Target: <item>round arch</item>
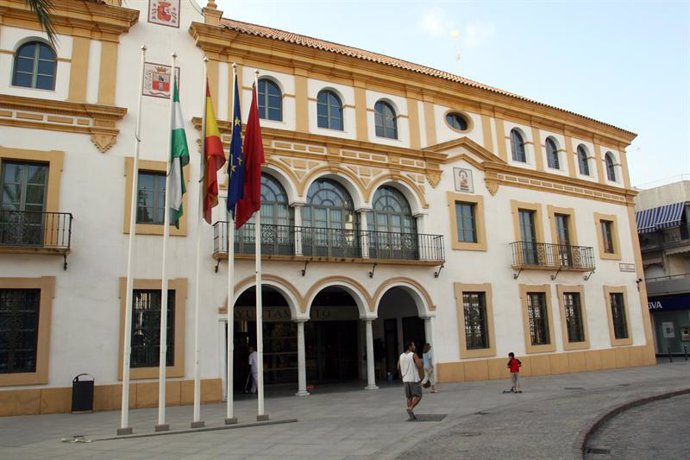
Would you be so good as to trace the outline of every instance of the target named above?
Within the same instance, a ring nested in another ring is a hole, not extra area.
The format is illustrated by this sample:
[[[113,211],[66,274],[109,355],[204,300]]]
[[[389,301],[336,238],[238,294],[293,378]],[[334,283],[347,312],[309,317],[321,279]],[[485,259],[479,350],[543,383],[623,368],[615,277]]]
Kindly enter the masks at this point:
[[[304,315],[301,306],[305,305],[302,297],[296,289],[286,279],[273,275],[267,274],[262,276],[262,285],[270,286],[281,294],[286,301],[290,310],[292,320],[302,319]],[[235,298],[239,298],[242,293],[255,286],[255,275],[244,279],[235,285]],[[227,308],[227,299],[224,307]]]
[[[360,209],[365,202],[362,191],[366,188],[362,182],[352,171],[339,167],[333,168],[325,166],[313,170],[304,180],[299,190],[302,200],[306,202],[306,194],[313,182],[319,179],[327,179],[335,181],[346,189],[352,199],[355,210]],[[343,176],[347,177],[350,180],[344,180]]]
[[[311,313],[311,308],[314,300],[317,294],[324,289],[330,287],[339,287],[346,291],[354,300],[361,318],[368,318],[372,316],[373,309],[372,299],[362,284],[350,278],[342,276],[334,276],[325,278],[314,284],[304,296],[306,312],[307,318]]]
[[[435,315],[436,308],[431,297],[424,287],[418,282],[410,278],[401,277],[392,278],[382,283],[376,291],[372,299],[374,307],[378,317],[378,310],[383,296],[390,290],[397,287],[401,289],[411,296],[417,308],[418,315],[422,318],[427,318]]]
[[[380,187],[385,186],[391,186],[400,192],[405,198],[410,206],[413,215],[421,213],[428,205],[424,198],[423,191],[412,181],[405,177],[400,177],[394,178],[392,175],[388,174],[377,178],[377,181],[372,182],[366,192],[366,197],[367,203],[371,204],[375,191]]]
[[[288,202],[291,203],[298,201],[298,192],[294,184],[298,181],[297,177],[292,171],[287,168],[283,169],[282,165],[274,164],[263,165],[262,172],[272,176],[276,180],[280,183],[288,197]]]

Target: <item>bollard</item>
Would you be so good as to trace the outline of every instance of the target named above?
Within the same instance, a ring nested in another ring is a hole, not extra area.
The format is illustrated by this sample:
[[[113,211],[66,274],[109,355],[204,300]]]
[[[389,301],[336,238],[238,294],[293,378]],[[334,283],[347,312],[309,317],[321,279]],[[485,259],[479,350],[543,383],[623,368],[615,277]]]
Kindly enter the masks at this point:
[[[670,347],[667,348],[667,349],[669,357],[669,362],[672,363],[673,361]]]

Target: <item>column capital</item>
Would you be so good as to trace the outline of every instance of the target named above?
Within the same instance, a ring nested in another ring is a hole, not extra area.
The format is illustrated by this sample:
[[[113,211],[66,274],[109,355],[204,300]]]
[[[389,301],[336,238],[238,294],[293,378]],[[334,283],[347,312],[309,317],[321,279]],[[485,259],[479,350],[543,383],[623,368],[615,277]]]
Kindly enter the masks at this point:
[[[297,201],[289,203],[289,206],[294,207],[304,207],[306,204],[306,202],[298,202]]]
[[[355,210],[355,211],[361,213],[366,213],[374,211],[372,207],[361,207],[356,209]]]

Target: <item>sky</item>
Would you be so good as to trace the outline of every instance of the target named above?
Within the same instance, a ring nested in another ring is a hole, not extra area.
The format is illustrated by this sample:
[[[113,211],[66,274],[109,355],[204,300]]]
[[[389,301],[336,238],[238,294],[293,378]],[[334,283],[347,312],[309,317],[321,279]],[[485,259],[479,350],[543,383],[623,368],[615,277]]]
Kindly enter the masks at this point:
[[[680,179],[681,175],[690,175],[690,0],[456,0],[452,1],[382,0],[215,0],[224,17],[276,28],[371,51],[439,69],[607,123],[636,133],[637,137],[627,150],[632,185],[644,188]]]

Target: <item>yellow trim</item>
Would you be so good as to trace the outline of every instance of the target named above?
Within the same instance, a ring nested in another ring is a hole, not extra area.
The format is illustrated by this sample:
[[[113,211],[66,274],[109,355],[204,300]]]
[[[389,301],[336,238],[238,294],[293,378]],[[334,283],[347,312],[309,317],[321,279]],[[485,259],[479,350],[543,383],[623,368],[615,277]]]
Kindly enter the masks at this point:
[[[603,286],[604,302],[607,314],[609,334],[610,334],[611,345],[615,347],[618,346],[632,345],[633,341],[630,317],[630,310],[627,295],[627,290],[625,286]],[[628,338],[616,339],[615,337],[611,305],[611,294],[618,293],[623,295],[624,309]],[[647,305],[643,302],[642,306],[643,308]],[[644,309],[642,314],[645,314]]]
[[[507,137],[506,137],[504,120],[497,117],[494,119],[496,126],[496,132],[498,147],[499,156],[504,162],[508,161],[507,141]]]
[[[621,260],[621,251],[618,231],[619,227],[616,215],[608,214],[601,214],[594,212],[595,230],[597,237],[599,256],[602,260]],[[611,233],[614,252],[612,253],[605,252],[603,233],[602,221],[606,221],[611,222]]]
[[[356,135],[357,140],[364,142],[368,141],[368,125],[367,120],[366,97],[366,90],[365,83],[356,81],[354,83],[355,109]]]
[[[494,153],[493,139],[492,132],[492,126],[491,119],[487,115],[483,114],[481,116],[482,121],[482,125],[484,145],[483,147],[490,152]]]
[[[449,209],[449,213],[451,232],[449,235],[451,246],[453,250],[460,250],[483,251],[487,251],[487,242],[485,230],[484,197],[480,195],[471,195],[452,192],[447,192],[447,204]],[[458,241],[458,234],[456,204],[458,202],[474,204],[475,216],[475,226],[477,242],[464,242]]]
[[[476,358],[496,356],[496,347],[494,327],[493,301],[492,296],[492,288],[490,283],[478,284],[454,283],[455,296],[460,346],[460,354],[461,358]],[[466,292],[481,292],[485,293],[487,329],[489,343],[489,347],[485,349],[467,349],[467,342],[465,332],[465,321],[463,295]]]
[[[561,323],[561,330],[564,350],[570,351],[586,349],[590,348],[588,323],[587,316],[587,310],[585,302],[584,286],[580,285],[573,286],[560,284],[556,286],[557,290],[558,299]],[[568,338],[567,322],[565,313],[564,296],[567,293],[579,293],[582,327],[585,341],[580,342],[570,342]]]
[[[166,377],[177,378],[185,377],[185,342],[186,318],[187,278],[177,278],[168,280],[168,290],[175,290],[174,335],[174,365],[166,367]],[[127,278],[121,277],[119,281],[120,316],[118,366],[118,379],[122,380],[124,325]],[[130,368],[130,378],[134,380],[141,379],[157,378],[159,374],[159,366],[146,368]],[[161,290],[161,280],[143,279],[134,279],[133,284],[133,290]]]
[[[570,239],[569,244],[572,246],[578,246],[576,216],[574,208],[564,208],[551,205],[547,205],[547,210],[551,235],[551,242],[554,244],[560,244],[558,237],[558,233],[556,223],[556,214],[567,215],[568,217],[568,232]]]
[[[655,355],[651,322],[651,316],[646,308],[648,300],[646,285],[644,278],[644,267],[640,249],[639,237],[636,230],[635,226],[628,226],[633,247],[635,262],[637,279],[643,279],[638,285],[638,295],[640,303],[642,307],[642,318],[644,327],[646,344],[650,351],[652,359],[655,359]],[[635,223],[635,212],[634,207],[631,203],[627,209],[629,221]]]
[[[542,285],[533,285],[519,284],[521,306],[523,318],[523,327],[526,353],[537,353],[554,352],[556,349],[555,338],[553,323],[553,309],[551,306],[551,294],[550,285],[546,284]],[[541,345],[532,345],[529,324],[528,301],[527,293],[543,293],[545,301],[545,310],[547,317],[549,343]]]
[[[125,157],[125,185],[123,229],[123,234],[129,234],[131,207],[133,173],[134,159],[131,157]],[[170,236],[186,236],[187,232],[187,217],[191,212],[188,205],[187,192],[182,196],[183,204],[183,214],[180,220],[180,227],[178,230],[174,225],[170,225]],[[146,171],[159,172],[166,174],[167,170],[167,164],[165,161],[143,160],[139,160],[139,171],[142,172]],[[163,225],[149,224],[136,224],[136,234],[143,235],[163,235],[164,230]],[[183,168],[187,191],[189,189],[189,164]]]
[[[115,101],[118,57],[118,44],[110,42],[102,42],[101,47],[101,56],[99,72],[98,103],[105,105],[114,105]]]
[[[309,132],[309,113],[308,106],[309,108],[308,95],[308,82],[306,77],[295,72],[295,111],[296,121],[295,130],[299,132]]]
[[[579,164],[577,160],[577,153],[573,149],[572,138],[568,136],[564,136],[564,141],[566,153],[566,157],[568,166],[568,172],[570,177],[577,178],[579,174]]]
[[[407,97],[407,103],[409,118],[409,125],[410,147],[412,149],[417,149],[421,148],[420,122],[419,118],[418,101],[414,99]]]
[[[539,129],[533,126],[532,127],[533,148],[535,160],[536,170],[541,172],[545,172],[545,164],[544,157],[546,150],[545,146],[542,142]]]
[[[434,99],[424,98],[423,102],[424,116],[425,122],[426,140],[427,146],[435,145],[437,142],[436,123],[434,109]]]
[[[69,91],[68,100],[75,102],[82,102],[86,101],[86,91],[88,79],[88,69],[90,49],[90,39],[79,37],[74,37],[72,47],[72,55],[70,69]]]
[[[50,341],[52,317],[52,305],[55,294],[55,277],[41,277],[39,278],[0,278],[0,289],[40,289],[39,313],[36,352],[36,367],[35,372],[23,373],[0,374],[0,386],[25,385],[45,384],[49,383]]]
[[[607,184],[607,178],[604,170],[602,154],[601,153],[601,147],[598,143],[594,143],[594,152],[597,174],[597,178],[599,183],[603,184]]]

